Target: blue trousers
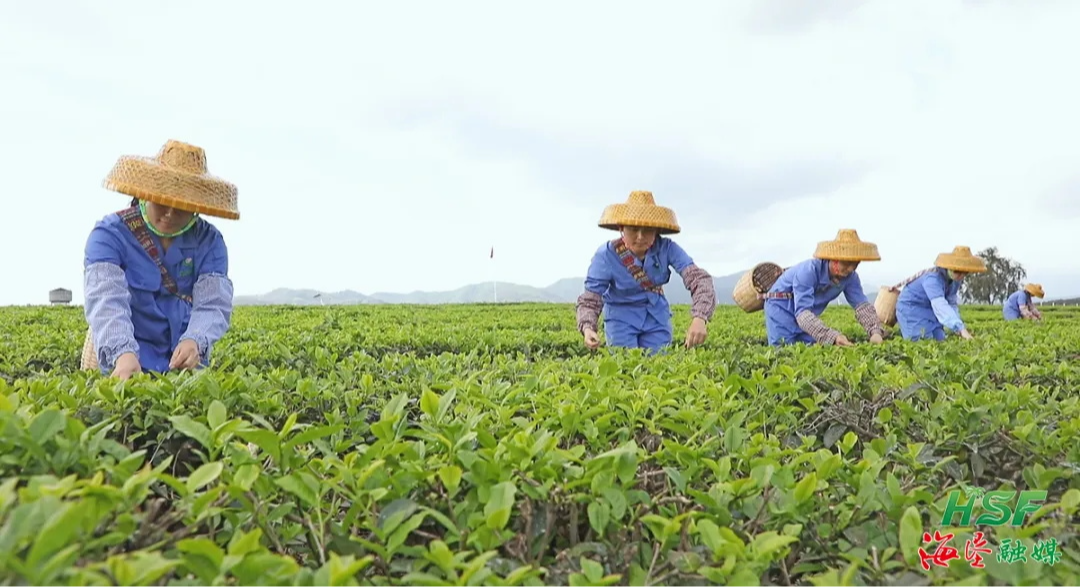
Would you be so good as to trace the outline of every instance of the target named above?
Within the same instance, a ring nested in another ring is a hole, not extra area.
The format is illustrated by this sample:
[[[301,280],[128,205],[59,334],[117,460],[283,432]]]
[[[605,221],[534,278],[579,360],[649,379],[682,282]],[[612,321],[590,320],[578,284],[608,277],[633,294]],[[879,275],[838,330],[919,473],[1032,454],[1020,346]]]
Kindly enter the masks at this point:
[[[643,326],[639,328],[618,320],[605,319],[605,334],[609,346],[629,348],[645,348],[654,353],[666,346],[671,344],[673,338],[670,320],[665,324],[656,320],[651,314],[647,314]]]
[[[943,325],[938,320],[932,308],[902,304],[898,304],[896,309],[897,321],[902,335],[905,340],[915,341],[932,338],[942,342],[946,338]]]
[[[776,304],[766,302],[764,310],[766,331],[769,345],[776,346],[799,343],[811,345],[817,343],[811,336],[800,328],[794,318],[786,309]]]

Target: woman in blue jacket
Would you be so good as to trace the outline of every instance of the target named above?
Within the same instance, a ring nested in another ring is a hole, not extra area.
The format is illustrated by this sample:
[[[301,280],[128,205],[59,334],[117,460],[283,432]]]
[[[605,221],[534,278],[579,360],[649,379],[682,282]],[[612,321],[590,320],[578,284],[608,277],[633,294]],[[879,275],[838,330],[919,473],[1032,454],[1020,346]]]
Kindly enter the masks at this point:
[[[620,232],[620,236],[601,245],[594,253],[585,280],[585,287],[576,304],[577,325],[587,347],[594,350],[600,345],[597,324],[601,311],[605,314],[605,332],[609,343],[614,347],[645,348],[654,353],[672,342],[672,311],[662,289],[670,280],[672,267],[679,273],[692,298],[691,321],[684,344],[688,349],[705,341],[707,324],[715,309],[716,297],[711,275],[703,269],[674,241],[661,235],[680,233],[680,228],[673,210],[656,205],[650,191],[633,191],[625,203],[610,204],[603,213],[598,226]]]
[[[1003,316],[1006,321],[1010,321],[1020,319],[1041,320],[1041,314],[1032,301],[1032,297],[1044,298],[1044,292],[1041,284],[1027,284],[1020,290],[1011,294],[1003,304]]]
[[[925,271],[903,288],[897,300],[896,309],[897,321],[904,339],[913,341],[928,338],[939,340],[945,340],[945,329],[958,333],[962,338],[969,339],[974,338],[961,319],[958,307],[958,294],[964,279],[969,274],[986,272],[986,265],[982,259],[972,254],[968,246],[956,246],[951,253],[942,253],[937,256],[934,267]]]
[[[827,326],[820,318],[826,307],[842,293],[874,345],[883,341],[884,329],[872,304],[868,301],[856,270],[862,261],[880,261],[877,244],[861,241],[855,229],[840,229],[835,240],[819,242],[813,257],[785,270],[763,297],[766,329],[769,344],[773,346],[798,343],[811,344],[817,343],[841,346],[852,346],[851,342],[840,332]]]
[[[228,254],[221,232],[199,215],[238,219],[236,186],[208,174],[204,150],[198,147],[170,139],[154,157],[121,156],[105,180],[105,188],[134,197],[129,207],[108,215],[95,224],[86,242],[84,262],[85,314],[90,327],[84,347],[83,367],[125,379],[141,371],[162,372],[206,366],[213,346],[228,331],[232,311],[233,285],[228,275]]]

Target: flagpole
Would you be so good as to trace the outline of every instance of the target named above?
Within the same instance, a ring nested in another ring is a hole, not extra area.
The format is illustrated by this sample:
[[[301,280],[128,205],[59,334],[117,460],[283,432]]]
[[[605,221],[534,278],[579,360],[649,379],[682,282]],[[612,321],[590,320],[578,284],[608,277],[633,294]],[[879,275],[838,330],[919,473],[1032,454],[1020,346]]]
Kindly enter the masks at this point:
[[[493,291],[494,303],[498,304],[497,303],[497,274],[494,259],[494,247],[491,248],[490,258],[492,262],[492,271]]]

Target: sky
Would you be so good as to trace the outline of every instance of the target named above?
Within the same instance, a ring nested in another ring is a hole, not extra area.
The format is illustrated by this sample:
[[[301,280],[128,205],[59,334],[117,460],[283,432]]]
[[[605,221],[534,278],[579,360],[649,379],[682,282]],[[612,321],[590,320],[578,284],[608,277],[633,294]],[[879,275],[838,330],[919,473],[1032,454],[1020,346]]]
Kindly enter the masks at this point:
[[[863,284],[898,283],[955,246],[994,247],[1022,264],[1051,298],[1080,295],[1076,255],[1080,242],[1079,81],[1073,71],[1080,51],[1080,3],[1067,0],[816,0],[511,2],[173,1],[0,2],[0,159],[3,163],[0,305],[47,303],[49,289],[65,287],[82,303],[83,247],[96,221],[125,206],[130,199],[101,185],[119,155],[153,155],[171,138],[204,147],[210,172],[238,185],[240,220],[208,218],[225,236],[236,295],[253,295],[284,287],[367,293],[445,290],[493,279],[542,287],[564,277],[583,276],[596,247],[616,234],[596,226],[605,205],[624,201],[632,190],[651,190],[659,204],[673,208],[683,231],[673,237],[699,265],[718,277],[767,261],[789,265],[810,257],[816,244],[849,227],[878,246],[883,261],[861,265]]]

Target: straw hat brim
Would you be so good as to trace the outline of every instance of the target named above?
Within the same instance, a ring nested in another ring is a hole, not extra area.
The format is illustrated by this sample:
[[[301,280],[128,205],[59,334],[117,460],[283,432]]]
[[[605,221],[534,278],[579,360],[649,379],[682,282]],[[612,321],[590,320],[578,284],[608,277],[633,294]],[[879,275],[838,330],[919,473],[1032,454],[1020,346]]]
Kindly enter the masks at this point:
[[[1024,287],[1024,290],[1030,294],[1035,297],[1042,298],[1044,297],[1044,291],[1041,287],[1037,287],[1029,285]]]
[[[950,253],[940,253],[935,262],[935,266],[945,269],[967,273],[982,273],[988,270],[983,260],[975,256],[960,256]]]
[[[675,214],[671,209],[662,206],[652,205],[638,205],[623,203],[616,203],[606,207],[599,222],[600,227],[612,230],[619,230],[619,226],[631,226],[656,228],[660,234],[678,234],[681,230]]]
[[[240,216],[237,206],[238,190],[233,184],[208,174],[192,174],[162,166],[153,158],[133,156],[121,156],[104,181],[105,188],[144,200],[186,211],[216,217],[237,220]]]
[[[818,259],[855,262],[866,261],[877,261],[881,260],[876,244],[865,242],[849,242],[825,241],[818,244],[813,256]]]

